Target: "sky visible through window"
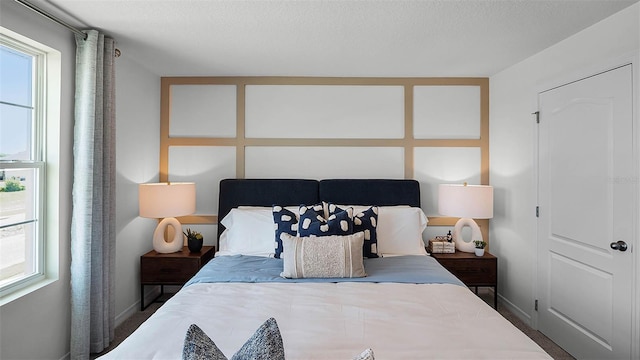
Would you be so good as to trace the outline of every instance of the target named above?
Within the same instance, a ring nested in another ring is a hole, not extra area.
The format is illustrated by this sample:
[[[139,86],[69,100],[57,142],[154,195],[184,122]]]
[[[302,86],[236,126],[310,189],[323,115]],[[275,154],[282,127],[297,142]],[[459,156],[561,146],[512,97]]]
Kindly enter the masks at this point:
[[[31,147],[31,136],[33,105],[33,93],[32,89],[33,71],[33,57],[1,45],[0,47],[0,160],[32,160]]]
[[[38,187],[36,185],[39,174],[37,169],[28,165],[23,168],[7,168],[0,163],[0,287],[24,277],[33,274],[37,271],[36,256],[37,250],[33,245],[37,240],[36,216]],[[0,44],[0,161],[40,160],[33,151],[34,131],[34,56]]]

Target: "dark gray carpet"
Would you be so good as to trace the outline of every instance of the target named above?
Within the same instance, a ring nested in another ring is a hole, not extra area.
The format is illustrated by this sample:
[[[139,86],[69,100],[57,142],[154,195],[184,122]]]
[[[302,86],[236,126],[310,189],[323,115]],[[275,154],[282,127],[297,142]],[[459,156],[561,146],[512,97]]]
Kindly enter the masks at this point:
[[[515,315],[503,307],[498,302],[498,312],[526,335],[539,345],[542,348],[555,360],[574,360],[576,359],[540,332],[531,328],[527,325]],[[480,288],[478,294],[484,301],[493,306],[493,293],[489,291],[489,288]]]
[[[572,356],[557,345],[543,334],[531,328],[519,319],[519,318],[499,304],[498,308],[498,312],[504,317],[512,323],[541,347],[554,359],[559,360],[574,360]],[[105,354],[114,348],[134,331],[162,305],[162,303],[153,303],[144,311],[139,311],[126,320],[115,329],[115,337],[111,345],[101,353],[97,354],[92,354],[90,359],[94,359],[99,356]],[[479,296],[486,302],[492,306],[493,300],[492,293],[482,287],[479,291]]]

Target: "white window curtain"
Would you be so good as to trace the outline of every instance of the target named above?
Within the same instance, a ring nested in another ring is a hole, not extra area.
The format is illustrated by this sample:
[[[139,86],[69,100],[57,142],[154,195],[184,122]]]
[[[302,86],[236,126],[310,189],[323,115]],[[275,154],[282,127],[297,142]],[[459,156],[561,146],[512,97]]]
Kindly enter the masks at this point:
[[[71,235],[71,359],[88,359],[90,353],[101,352],[114,338],[115,307],[114,285],[115,249],[115,76],[114,61],[115,41],[94,30],[88,30],[86,40],[77,35],[75,104],[73,200]]]

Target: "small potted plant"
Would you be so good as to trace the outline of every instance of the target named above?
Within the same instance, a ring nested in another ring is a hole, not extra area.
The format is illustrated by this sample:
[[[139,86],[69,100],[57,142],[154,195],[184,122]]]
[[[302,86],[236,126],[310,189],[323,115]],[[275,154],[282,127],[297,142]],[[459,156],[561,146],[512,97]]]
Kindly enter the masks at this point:
[[[200,232],[194,231],[190,230],[192,229],[187,228],[187,231],[182,233],[187,237],[187,242],[190,252],[199,252],[201,249],[203,245],[203,237]]]
[[[475,255],[478,256],[483,256],[484,254],[485,248],[487,244],[485,241],[481,240],[474,240],[475,248]]]

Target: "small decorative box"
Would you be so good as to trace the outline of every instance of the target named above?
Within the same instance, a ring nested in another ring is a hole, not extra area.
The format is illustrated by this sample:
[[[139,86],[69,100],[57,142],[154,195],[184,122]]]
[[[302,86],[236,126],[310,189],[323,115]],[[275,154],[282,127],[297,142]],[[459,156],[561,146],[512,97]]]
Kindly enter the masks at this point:
[[[455,253],[455,243],[444,240],[436,241],[440,239],[430,239],[428,242],[428,249],[430,253]]]

